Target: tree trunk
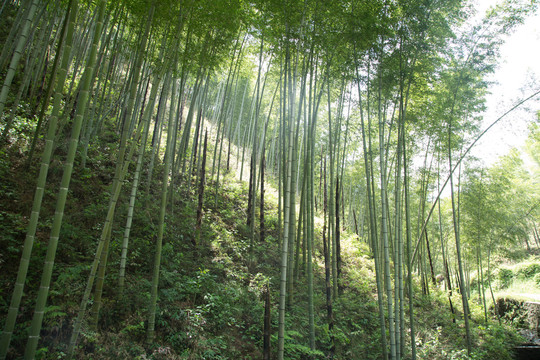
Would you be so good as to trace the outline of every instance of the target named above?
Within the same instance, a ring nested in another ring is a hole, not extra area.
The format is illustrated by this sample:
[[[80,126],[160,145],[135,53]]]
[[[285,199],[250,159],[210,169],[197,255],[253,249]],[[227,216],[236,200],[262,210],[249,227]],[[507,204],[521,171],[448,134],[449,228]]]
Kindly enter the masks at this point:
[[[338,295],[343,293],[343,286],[341,283],[341,278],[342,264],[341,253],[340,230],[340,186],[339,175],[336,179],[336,189],[335,196],[336,218],[335,231],[336,253],[337,279]]]
[[[381,277],[382,270],[379,258],[379,246],[377,236],[378,231],[376,222],[375,209],[374,175],[372,167],[373,159],[371,149],[371,123],[369,115],[369,104],[367,109],[368,119],[368,132],[365,128],[364,113],[362,106],[362,93],[360,87],[360,81],[358,81],[359,104],[362,135],[362,143],[364,155],[364,162],[366,179],[369,217],[369,231],[370,245],[373,255],[375,269],[375,273],[377,289],[377,296],[380,332],[381,334],[381,344],[382,356],[384,360],[388,358],[386,330],[386,325],[384,313],[383,294],[383,283]],[[356,65],[356,78],[360,79],[358,64]],[[366,138],[369,139],[369,152],[366,142]]]
[[[271,312],[270,293],[268,284],[266,284],[264,288],[264,293],[263,293],[265,304],[264,316],[263,337],[263,360],[270,360],[270,354],[271,332]]]
[[[205,133],[202,159],[200,171],[198,202],[196,224],[196,244],[201,243],[200,238],[201,224],[202,226],[203,210],[204,193],[205,185],[206,164],[207,146],[207,129]]]
[[[161,205],[160,210],[158,228],[158,235],[156,245],[156,250],[154,260],[154,264],[151,287],[150,302],[148,312],[146,339],[147,346],[151,345],[154,339],[155,333],[155,323],[156,309],[158,294],[158,288],[160,272],[161,255],[164,229],[165,229],[165,218],[167,199],[167,195],[169,184],[169,175],[171,168],[173,153],[172,149],[175,139],[173,139],[173,130],[175,126],[174,108],[174,104],[176,93],[176,81],[173,80],[171,98],[171,107],[167,133],[167,141],[165,154],[162,184]],[[172,70],[176,69],[176,59]]]
[[[54,139],[56,132],[61,103],[62,92],[65,82],[70,61],[70,55],[72,46],[76,15],[78,8],[78,1],[74,0],[69,11],[69,23],[64,46],[60,53],[61,43],[58,46],[58,53],[57,57],[61,57],[61,66],[58,74],[53,103],[53,107],[49,122],[48,130],[45,142],[45,147],[41,159],[41,164],[40,168],[33,200],[32,211],[27,230],[16,280],[4,328],[0,342],[0,359],[5,359],[8,351],[13,331],[16,321],[20,302],[22,297],[32,250],[44,193],[50,161],[54,146]]]
[[[334,324],[332,302],[332,291],[330,267],[330,258],[329,247],[327,243],[327,216],[326,216],[328,207],[327,196],[326,171],[326,160],[325,158],[323,174],[324,179],[323,210],[323,218],[324,218],[322,234],[325,272],[326,298],[327,315],[328,329],[331,343],[328,357],[333,358],[335,350],[333,331]]]
[[[105,243],[110,235],[110,229],[116,208],[116,204],[121,190],[121,184],[123,181],[132,156],[135,149],[133,145],[127,150],[127,143],[130,132],[130,125],[132,112],[134,105],[143,59],[142,53],[146,47],[149,31],[155,8],[155,0],[154,0],[150,9],[149,16],[147,23],[147,29],[141,40],[139,51],[132,69],[133,75],[131,81],[129,98],[126,104],[125,110],[122,115],[122,132],[113,181],[111,188],[111,197],[106,218],[103,229],[97,248],[83,296],[81,301],[78,314],[73,326],[73,330],[68,347],[68,356],[72,356],[74,351],[86,309],[97,271],[101,254],[105,247]],[[141,128],[140,123],[136,131],[137,136]]]
[[[266,162],[265,159],[265,151],[263,146],[261,164],[260,168],[261,174],[261,178],[260,201],[260,210],[259,214],[260,218],[259,230],[260,234],[260,239],[259,237],[260,242],[265,242],[265,226],[264,195],[265,191],[264,187]]]
[[[73,125],[69,147],[63,174],[57,200],[55,214],[52,227],[39,291],[25,352],[25,359],[34,359],[37,347],[45,308],[48,294],[60,231],[73,168],[74,161],[79,140],[80,133],[83,121],[83,116],[85,112],[93,82],[94,70],[98,51],[97,47],[105,13],[106,2],[102,0],[98,3],[97,12],[97,18],[94,30],[94,37],[89,56],[81,82],[81,93]]]
[[[254,185],[255,187],[254,180],[254,163],[255,161],[254,156],[252,153],[250,163],[249,181],[248,200],[247,209],[247,213],[246,226],[250,228],[251,228],[253,223],[252,214],[252,208],[256,205],[252,204],[254,203]]]
[[[432,283],[435,287],[437,283],[436,282],[433,264],[430,248],[427,229],[423,232],[425,233],[426,245],[427,252],[428,256],[431,274],[431,277]]]
[[[30,30],[30,27],[32,23],[37,9],[38,1],[36,0],[32,0],[29,10],[24,21],[22,29],[17,42],[15,50],[12,56],[11,60],[0,94],[0,114],[2,114],[5,106],[10,89],[12,81],[15,75],[16,70],[23,53],[25,45],[27,41]],[[9,128],[7,125],[3,131],[0,141],[0,146],[4,144],[8,136]]]

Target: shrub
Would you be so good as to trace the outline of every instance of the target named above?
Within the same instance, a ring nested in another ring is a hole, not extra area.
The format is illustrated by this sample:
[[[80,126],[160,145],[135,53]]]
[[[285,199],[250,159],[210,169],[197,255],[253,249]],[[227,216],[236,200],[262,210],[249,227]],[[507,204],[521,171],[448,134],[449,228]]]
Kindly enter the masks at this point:
[[[501,288],[505,288],[509,286],[513,278],[513,274],[511,269],[506,268],[501,268],[500,270],[499,268],[498,278]]]
[[[522,278],[527,279],[531,279],[535,277],[535,275],[540,274],[540,263],[529,263],[527,264],[523,264],[517,271],[517,275]]]

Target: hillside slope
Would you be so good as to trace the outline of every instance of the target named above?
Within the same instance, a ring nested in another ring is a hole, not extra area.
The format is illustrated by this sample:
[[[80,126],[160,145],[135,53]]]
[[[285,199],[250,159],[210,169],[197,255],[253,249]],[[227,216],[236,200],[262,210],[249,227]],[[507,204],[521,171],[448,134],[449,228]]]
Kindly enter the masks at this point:
[[[81,359],[137,358],[142,359],[253,359],[262,358],[264,301],[264,289],[269,286],[273,329],[271,349],[276,349],[277,304],[279,295],[279,241],[277,205],[271,190],[267,196],[265,209],[267,236],[262,243],[245,223],[248,191],[246,183],[238,181],[234,173],[227,174],[221,181],[216,194],[213,181],[207,182],[204,196],[204,212],[200,240],[196,243],[195,228],[197,201],[196,186],[174,185],[174,201],[166,217],[156,328],[156,342],[149,347],[145,345],[146,312],[148,307],[158,208],[156,197],[160,187],[159,174],[164,169],[158,160],[149,193],[137,199],[128,255],[125,293],[121,298],[117,290],[121,243],[128,201],[127,190],[120,198],[121,206],[116,216],[98,329],[93,329],[84,324],[76,356]],[[343,292],[333,303],[334,327],[332,333],[328,331],[321,227],[316,228],[314,270],[314,299],[317,352],[310,351],[308,344],[307,292],[301,253],[288,301],[285,354],[288,359],[323,358],[332,351],[336,359],[380,359],[380,336],[373,264],[367,244],[354,234],[344,231],[342,240]],[[39,358],[56,359],[64,357],[106,211],[109,185],[112,179],[112,149],[117,139],[113,132],[91,148],[86,169],[76,172],[68,201],[39,348]],[[18,144],[11,144],[1,162],[0,226],[3,234],[1,239],[0,314],[4,318],[13,286],[31,203],[36,166],[25,170]],[[461,326],[453,323],[444,292],[435,288],[430,295],[424,295],[415,285],[414,306],[418,357],[424,359],[466,358]],[[56,189],[50,185],[47,189],[21,310],[8,358],[20,358],[23,352],[46,248]],[[510,358],[509,350],[517,339],[510,329],[496,325],[483,325],[479,314],[473,327],[477,358],[492,359],[495,353],[499,359]],[[48,184],[58,184],[62,165],[57,162],[51,167]],[[59,146],[56,156],[61,156],[63,147]],[[335,349],[331,349],[331,337],[335,343]],[[455,293],[454,305],[460,303]]]

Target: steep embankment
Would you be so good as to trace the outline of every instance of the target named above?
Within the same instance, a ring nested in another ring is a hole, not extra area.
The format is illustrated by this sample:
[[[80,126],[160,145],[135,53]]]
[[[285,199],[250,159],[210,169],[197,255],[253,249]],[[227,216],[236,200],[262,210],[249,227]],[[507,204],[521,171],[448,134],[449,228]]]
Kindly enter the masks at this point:
[[[200,237],[196,238],[197,184],[183,180],[173,184],[166,220],[156,323],[156,343],[149,349],[145,344],[145,331],[155,244],[159,194],[162,165],[158,160],[148,193],[141,191],[136,203],[127,260],[125,293],[121,298],[118,292],[118,274],[123,233],[129,199],[129,178],[122,193],[115,221],[103,294],[103,303],[97,328],[84,324],[77,351],[77,359],[135,358],[198,359],[253,359],[262,357],[264,300],[263,295],[267,285],[271,291],[272,354],[277,344],[277,303],[279,295],[279,230],[276,195],[270,188],[265,199],[265,220],[267,235],[263,242],[246,224],[248,187],[232,172],[221,178],[216,192],[213,179],[207,182],[204,194],[203,219]],[[376,285],[372,261],[365,241],[345,229],[342,235],[342,294],[332,302],[334,323],[333,332],[328,330],[322,236],[322,221],[318,220],[316,226],[314,257],[314,302],[317,352],[310,351],[308,344],[307,289],[302,237],[289,293],[286,321],[286,357],[290,359],[323,358],[332,350],[338,359],[379,359],[381,354]],[[113,169],[114,150],[117,137],[112,130],[90,147],[87,168],[75,172],[70,191],[39,348],[39,357],[55,359],[64,357],[106,212]],[[37,163],[25,170],[23,146],[11,144],[0,161],[2,184],[0,196],[1,257],[0,286],[0,315],[5,318],[19,259],[32,199]],[[463,330],[457,313],[458,322],[454,324],[444,292],[432,290],[431,295],[424,295],[414,285],[415,327],[418,358],[427,359],[465,358]],[[60,161],[52,164],[25,291],[9,358],[21,358],[26,341],[26,330],[30,323],[49,234],[56,192],[62,172]],[[510,358],[509,349],[516,340],[506,328],[494,324],[484,325],[479,311],[473,312],[473,331],[478,359]],[[63,158],[64,145],[60,144],[56,152],[56,158]],[[454,305],[460,302],[454,292]],[[410,328],[407,315],[404,328]],[[405,337],[405,349],[411,346]]]

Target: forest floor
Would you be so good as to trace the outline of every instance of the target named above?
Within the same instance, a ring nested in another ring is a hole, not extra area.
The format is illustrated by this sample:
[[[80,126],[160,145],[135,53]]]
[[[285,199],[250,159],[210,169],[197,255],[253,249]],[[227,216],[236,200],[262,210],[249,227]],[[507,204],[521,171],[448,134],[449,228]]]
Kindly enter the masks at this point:
[[[153,199],[159,194],[161,176],[155,175],[147,193],[142,192],[136,206],[128,257],[125,297],[119,300],[116,293],[121,242],[129,199],[127,190],[120,198],[111,248],[99,326],[96,330],[85,328],[81,334],[77,355],[77,359],[261,359],[265,286],[269,286],[271,294],[272,357],[277,347],[280,254],[279,219],[276,192],[269,181],[265,209],[267,236],[263,242],[253,236],[246,222],[248,186],[232,170],[219,183],[208,181],[204,197],[204,215],[200,242],[194,246],[197,196],[195,187],[178,184],[174,188],[173,212],[168,213],[163,247],[155,344],[149,348],[145,345],[146,319],[155,244],[158,206]],[[316,351],[308,347],[307,289],[304,259],[300,251],[289,294],[285,338],[285,354],[287,359],[326,358],[334,344],[334,359],[377,359],[381,357],[380,332],[373,260],[365,240],[348,231],[342,233],[342,277],[343,293],[333,301],[334,328],[331,334],[328,330],[322,237],[322,222],[316,220],[314,258],[314,295]],[[108,188],[111,183],[116,135],[112,131],[90,147],[86,169],[80,169],[76,163],[58,251],[39,350],[39,359],[63,359],[84,288],[101,226],[107,210]],[[512,359],[512,347],[522,341],[512,324],[498,325],[493,314],[485,324],[481,308],[472,300],[472,334],[475,345],[472,357],[467,357],[459,296],[455,291],[451,299],[456,309],[455,316],[449,310],[447,292],[432,288],[430,294],[424,294],[416,278],[414,284],[415,343],[418,359]],[[0,318],[5,318],[21,253],[38,165],[34,163],[28,170],[23,166],[24,150],[33,128],[29,127],[16,128],[22,140],[11,144],[0,159],[0,229],[3,235],[0,241]],[[56,187],[62,175],[61,161],[54,161],[51,166],[25,292],[9,358],[21,358],[26,340],[26,330],[30,323],[54,210]],[[405,358],[409,357],[411,344],[408,332],[404,339]],[[59,143],[56,158],[64,157],[64,145]],[[156,175],[164,170],[159,161],[155,167]],[[409,327],[407,314],[404,328]]]

